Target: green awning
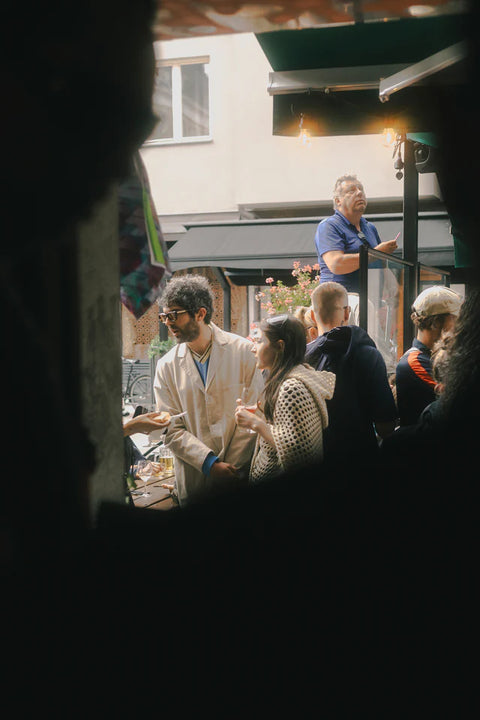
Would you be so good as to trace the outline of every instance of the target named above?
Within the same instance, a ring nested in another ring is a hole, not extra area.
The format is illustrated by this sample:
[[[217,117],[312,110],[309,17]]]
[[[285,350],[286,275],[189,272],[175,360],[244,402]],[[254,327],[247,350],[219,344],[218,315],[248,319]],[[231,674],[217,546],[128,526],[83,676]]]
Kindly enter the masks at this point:
[[[300,30],[267,32],[255,35],[274,71],[294,70],[320,68],[381,65],[391,63],[414,63],[466,37],[466,24],[470,20],[464,15],[449,15],[429,18],[393,20],[385,23],[378,22]]]
[[[407,140],[411,140],[431,147],[438,148],[438,139],[434,133],[407,133],[406,136]]]
[[[464,15],[450,15],[421,19],[417,18],[300,30],[269,32],[255,35],[275,73],[327,69],[335,70],[338,86],[354,85],[359,68],[366,69],[376,85],[385,76],[386,68],[417,63],[454,44],[462,42],[467,35],[466,25],[468,18]],[[359,80],[358,89],[344,89],[340,91],[308,90],[308,83],[303,92],[275,94],[273,98],[273,135],[298,136],[300,115],[304,114],[304,125],[312,135],[349,135],[381,132],[385,126],[396,127],[409,132],[430,132],[429,117],[437,99],[436,83],[457,85],[463,74],[464,66],[460,63],[433,75],[427,82],[414,84],[390,95],[389,102],[381,103],[378,89]],[[341,82],[341,68],[346,72]]]
[[[312,265],[317,262],[314,240],[315,233],[320,217],[306,220],[292,221],[241,221],[237,222],[195,225],[191,226],[169,250],[170,265],[173,271],[198,267],[221,267],[233,272],[243,270],[248,278],[265,276],[276,271],[292,271],[294,261]],[[418,218],[419,261],[430,266],[452,267],[454,263],[454,251],[449,219],[447,215],[428,215]],[[382,239],[390,239],[403,229],[402,215],[387,215],[375,217],[366,215],[375,225]],[[399,246],[403,243],[400,237]]]

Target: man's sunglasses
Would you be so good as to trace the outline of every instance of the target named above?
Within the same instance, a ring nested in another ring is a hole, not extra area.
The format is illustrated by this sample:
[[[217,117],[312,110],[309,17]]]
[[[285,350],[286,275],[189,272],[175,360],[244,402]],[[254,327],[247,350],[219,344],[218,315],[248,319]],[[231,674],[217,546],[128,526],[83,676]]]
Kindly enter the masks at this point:
[[[186,310],[175,310],[165,313],[161,313],[159,314],[159,318],[162,323],[167,323],[167,319],[170,322],[174,322],[176,321],[179,314],[185,313],[189,312]]]

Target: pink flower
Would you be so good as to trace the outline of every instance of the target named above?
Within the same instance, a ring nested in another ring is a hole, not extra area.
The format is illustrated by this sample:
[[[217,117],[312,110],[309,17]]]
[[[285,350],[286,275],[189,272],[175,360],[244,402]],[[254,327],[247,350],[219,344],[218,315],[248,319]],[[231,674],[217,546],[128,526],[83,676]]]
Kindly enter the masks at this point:
[[[312,269],[315,271],[319,271],[320,267],[318,263],[316,263],[314,264]]]
[[[272,284],[274,281],[275,280],[271,277],[267,278],[266,277],[265,283],[268,284]]]

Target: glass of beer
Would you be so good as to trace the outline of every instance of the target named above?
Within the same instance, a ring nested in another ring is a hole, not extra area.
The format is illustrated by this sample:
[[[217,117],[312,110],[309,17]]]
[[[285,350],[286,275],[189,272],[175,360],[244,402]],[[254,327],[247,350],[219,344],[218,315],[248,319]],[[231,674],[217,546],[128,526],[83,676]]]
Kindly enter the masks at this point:
[[[171,450],[167,448],[163,445],[158,450],[156,454],[156,460],[161,468],[161,475],[162,479],[170,476],[174,474],[174,456]]]
[[[165,447],[164,452],[162,459],[164,463],[165,472],[165,476],[170,476],[174,474],[174,456],[171,450]]]

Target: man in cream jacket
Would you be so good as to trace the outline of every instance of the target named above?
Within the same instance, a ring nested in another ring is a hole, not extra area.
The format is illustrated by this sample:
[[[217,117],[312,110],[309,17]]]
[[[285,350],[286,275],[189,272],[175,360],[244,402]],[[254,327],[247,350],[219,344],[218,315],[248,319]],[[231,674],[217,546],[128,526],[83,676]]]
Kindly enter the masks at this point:
[[[250,341],[238,335],[224,331],[211,322],[213,311],[213,295],[209,283],[203,276],[186,275],[170,279],[161,300],[164,312],[159,315],[177,341],[177,345],[158,361],[154,384],[157,409],[175,415],[186,412],[184,416],[173,420],[166,431],[165,444],[175,454],[175,474],[178,497],[181,506],[196,498],[247,482],[249,467],[257,436],[237,427],[235,421],[236,400],[243,395],[246,406],[256,404],[264,384],[263,377],[257,368]]]

